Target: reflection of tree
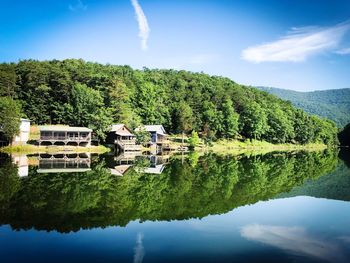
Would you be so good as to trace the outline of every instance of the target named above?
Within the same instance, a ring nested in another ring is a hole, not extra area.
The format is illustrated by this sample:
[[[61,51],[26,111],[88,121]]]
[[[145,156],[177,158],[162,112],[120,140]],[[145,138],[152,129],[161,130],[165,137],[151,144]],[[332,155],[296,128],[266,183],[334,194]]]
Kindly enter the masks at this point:
[[[111,175],[108,169],[101,163],[93,166],[93,170],[86,173],[66,174],[34,174],[22,181],[21,188],[17,193],[10,198],[10,209],[3,209],[0,213],[0,224],[9,223],[15,228],[30,228],[34,226],[38,229],[55,230],[65,232],[78,230],[79,228],[102,227],[110,225],[124,225],[133,220],[162,220],[185,219],[196,217],[200,218],[212,214],[224,213],[240,206],[271,198],[282,192],[288,191],[297,185],[301,185],[306,179],[318,177],[333,170],[337,163],[336,153],[327,152],[323,153],[277,153],[251,157],[221,157],[210,154],[201,157],[191,156],[182,164],[181,160],[173,159],[163,173],[155,176],[139,173],[132,170],[122,178]]]
[[[11,163],[11,160],[5,160],[5,161],[0,168],[0,203],[1,209],[6,209],[11,199],[17,192],[20,188],[20,179],[18,175],[18,167],[14,164]]]

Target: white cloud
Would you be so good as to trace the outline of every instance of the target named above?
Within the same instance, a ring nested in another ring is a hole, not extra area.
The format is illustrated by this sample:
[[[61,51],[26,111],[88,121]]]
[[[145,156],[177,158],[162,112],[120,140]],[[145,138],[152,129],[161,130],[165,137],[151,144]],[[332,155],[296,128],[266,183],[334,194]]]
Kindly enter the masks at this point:
[[[150,30],[147,19],[140,5],[137,0],[131,0],[131,2],[134,8],[139,28],[139,36],[141,40],[141,46],[142,50],[147,50],[148,47],[147,44],[148,39]]]
[[[349,55],[350,53],[350,47],[348,48],[346,48],[340,49],[334,52],[337,54],[342,55]]]
[[[70,4],[69,6],[69,10],[74,12],[80,10],[86,11],[85,10],[87,9],[87,5],[86,5],[81,1],[83,0],[77,0],[77,1],[74,5]]]
[[[138,233],[136,239],[136,246],[134,248],[134,257],[133,262],[136,263],[141,263],[143,260],[145,252],[144,253],[143,239],[143,235],[142,233]]]
[[[248,61],[256,63],[265,62],[283,62],[285,61],[298,62],[306,60],[309,56],[327,51],[335,50],[345,34],[350,28],[350,23],[349,21],[341,23],[331,27],[310,27],[294,28],[283,37],[276,41],[268,43],[247,48],[242,51],[242,58]]]
[[[275,226],[254,224],[256,225],[248,225],[243,227],[240,232],[243,237],[250,240],[254,240],[269,245],[292,252],[298,255],[304,255],[332,262],[346,262],[345,256],[340,249],[334,242],[330,242],[313,237],[305,231],[305,229],[301,227],[295,227]]]

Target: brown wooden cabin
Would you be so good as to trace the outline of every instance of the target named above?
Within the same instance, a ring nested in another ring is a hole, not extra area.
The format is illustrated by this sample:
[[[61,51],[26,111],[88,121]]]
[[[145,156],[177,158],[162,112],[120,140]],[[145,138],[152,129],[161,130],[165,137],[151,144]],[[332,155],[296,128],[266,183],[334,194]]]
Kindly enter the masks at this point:
[[[137,151],[141,150],[141,145],[137,145],[136,142],[136,137],[126,125],[122,124],[114,124],[116,125],[112,125],[110,131],[107,135],[106,142],[108,144],[114,144],[119,150],[126,151]]]

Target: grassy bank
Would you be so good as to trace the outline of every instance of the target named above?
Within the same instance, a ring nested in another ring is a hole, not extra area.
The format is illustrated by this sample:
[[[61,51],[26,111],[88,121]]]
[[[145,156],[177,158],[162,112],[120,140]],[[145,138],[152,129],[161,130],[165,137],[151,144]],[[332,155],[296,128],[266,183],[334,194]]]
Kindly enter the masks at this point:
[[[327,148],[327,145],[323,144],[319,144],[315,143],[303,145],[299,144],[273,144],[265,141],[251,140],[242,141],[236,140],[218,140],[220,141],[213,142],[211,146],[205,147],[196,147],[196,150],[207,150],[220,153],[230,153],[240,151],[276,151],[306,150],[310,151],[319,150],[323,150]]]
[[[64,152],[81,153],[85,152],[94,153],[104,153],[110,151],[110,149],[106,147],[101,145],[99,146],[79,147],[73,146],[37,146],[28,144],[26,145],[18,145],[8,146],[1,148],[0,149],[1,152],[9,153],[24,154],[46,153],[55,153]]]

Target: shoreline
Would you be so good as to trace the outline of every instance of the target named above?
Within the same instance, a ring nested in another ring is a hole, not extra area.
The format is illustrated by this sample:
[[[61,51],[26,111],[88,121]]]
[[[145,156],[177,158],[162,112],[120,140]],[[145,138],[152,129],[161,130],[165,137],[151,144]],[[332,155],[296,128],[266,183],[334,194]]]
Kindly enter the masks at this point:
[[[338,148],[338,146],[328,146],[324,144],[311,143],[303,145],[297,144],[274,144],[263,141],[251,140],[247,141],[229,140],[219,140],[207,146],[202,144],[196,147],[191,151],[196,152],[213,152],[219,154],[238,154],[246,152],[266,152],[266,153],[274,151],[320,151],[329,148]],[[110,151],[111,149],[103,145],[83,147],[79,146],[39,146],[28,144],[24,145],[11,145],[0,148],[0,151],[8,154],[25,154],[48,153],[95,153],[102,154]],[[173,146],[180,146],[183,144],[171,142]],[[187,142],[183,146],[188,147]],[[183,152],[181,151],[173,151],[176,152]]]
[[[89,146],[85,147],[79,146],[37,146],[29,144],[25,144],[27,145],[11,145],[0,148],[0,152],[6,153],[9,154],[27,154],[50,153],[95,153],[100,154],[105,153],[110,151],[110,149],[109,148],[102,145],[96,146]]]

